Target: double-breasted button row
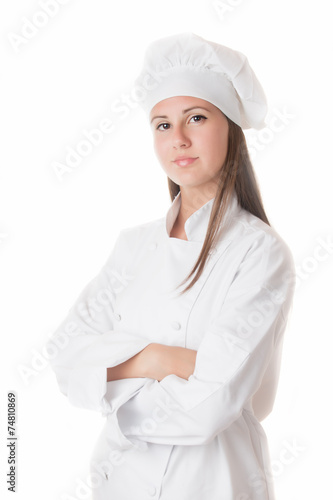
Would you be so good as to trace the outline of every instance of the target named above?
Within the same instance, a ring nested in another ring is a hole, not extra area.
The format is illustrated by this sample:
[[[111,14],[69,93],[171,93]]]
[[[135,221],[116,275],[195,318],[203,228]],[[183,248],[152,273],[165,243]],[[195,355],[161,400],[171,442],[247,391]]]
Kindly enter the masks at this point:
[[[175,330],[179,330],[181,329],[181,325],[180,323],[176,321],[172,321],[171,323],[171,327]],[[114,315],[114,319],[117,321],[120,321],[121,319],[121,315],[119,313],[115,313]]]

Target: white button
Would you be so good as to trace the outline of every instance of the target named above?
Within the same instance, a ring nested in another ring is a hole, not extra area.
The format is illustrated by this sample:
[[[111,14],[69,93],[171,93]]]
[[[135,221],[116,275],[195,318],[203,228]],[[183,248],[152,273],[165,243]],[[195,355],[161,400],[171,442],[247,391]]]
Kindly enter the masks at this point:
[[[155,486],[151,486],[148,490],[148,493],[152,496],[154,496],[156,494],[156,490]]]
[[[157,243],[151,243],[148,248],[151,250],[155,250],[157,247]]]
[[[181,324],[179,322],[175,321],[174,320],[171,324],[172,328],[176,329],[174,330],[179,330],[181,328]]]
[[[121,315],[116,313],[117,314],[114,314],[115,319],[118,321],[122,320],[121,319]]]

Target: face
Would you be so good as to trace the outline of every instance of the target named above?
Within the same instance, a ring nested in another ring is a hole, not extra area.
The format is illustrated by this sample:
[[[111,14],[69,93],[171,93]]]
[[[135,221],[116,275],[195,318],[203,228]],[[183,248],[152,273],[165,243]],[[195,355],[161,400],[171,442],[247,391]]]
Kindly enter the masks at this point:
[[[184,189],[197,188],[204,189],[208,192],[216,193],[218,175],[225,160],[227,152],[228,136],[228,122],[225,116],[217,107],[205,100],[187,96],[178,96],[166,99],[156,104],[152,110],[150,116],[156,154],[166,174],[176,183]]]

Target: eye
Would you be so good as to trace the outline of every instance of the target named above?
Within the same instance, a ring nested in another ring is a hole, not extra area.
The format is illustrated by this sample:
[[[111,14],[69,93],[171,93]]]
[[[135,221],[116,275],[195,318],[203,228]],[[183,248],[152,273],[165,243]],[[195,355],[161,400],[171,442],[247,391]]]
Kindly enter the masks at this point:
[[[168,130],[170,126],[170,124],[166,123],[163,123],[159,124],[156,128],[156,130],[161,130],[159,131]]]
[[[194,117],[193,115],[189,121],[191,122],[192,121],[195,123],[199,123],[207,119],[205,116],[201,115],[194,115]]]

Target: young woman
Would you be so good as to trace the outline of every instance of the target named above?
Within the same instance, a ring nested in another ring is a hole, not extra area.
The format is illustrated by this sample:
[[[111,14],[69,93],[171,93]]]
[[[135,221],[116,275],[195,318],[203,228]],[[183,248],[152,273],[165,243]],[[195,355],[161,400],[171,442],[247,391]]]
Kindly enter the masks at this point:
[[[266,112],[266,100],[262,89],[246,58],[240,53],[189,33],[156,41],[148,48],[142,72],[136,83],[143,97],[142,104],[150,122],[157,156],[166,174],[172,203],[165,217],[121,231],[111,254],[99,273],[85,288],[51,339],[58,347],[58,356],[51,361],[61,390],[74,405],[102,412],[107,419],[91,459],[91,486],[94,500],[172,500],[273,500],[274,496],[266,437],[260,422],[271,412],[277,386],[283,336],[293,295],[294,265],[289,249],[269,223],[264,210],[247,149],[242,128],[262,128]]]

